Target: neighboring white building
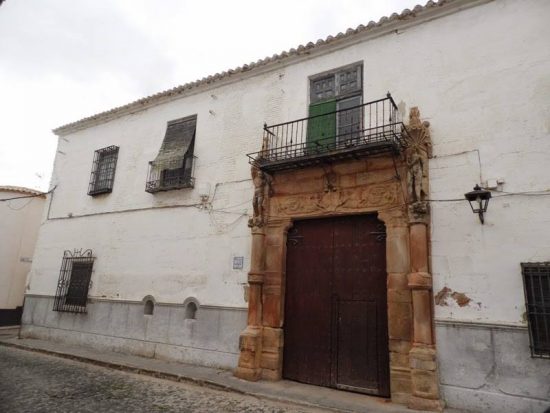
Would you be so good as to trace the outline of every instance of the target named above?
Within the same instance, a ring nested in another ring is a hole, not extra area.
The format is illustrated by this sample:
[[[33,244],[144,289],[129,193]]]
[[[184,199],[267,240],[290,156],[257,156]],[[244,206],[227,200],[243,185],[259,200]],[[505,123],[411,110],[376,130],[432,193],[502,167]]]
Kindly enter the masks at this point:
[[[429,238],[436,342],[427,346],[437,352],[437,362],[431,372],[439,375],[441,394],[426,399],[443,399],[449,406],[479,411],[538,412],[550,405],[550,234],[548,230],[550,175],[550,46],[550,3],[538,0],[455,0],[426,5],[337,36],[160,93],[55,129],[58,145],[46,218],[41,228],[26,295],[22,334],[135,354],[232,369],[239,364],[239,334],[252,323],[246,308],[270,304],[256,298],[257,281],[247,279],[251,261],[251,235],[247,223],[258,202],[246,154],[268,149],[263,124],[276,125],[317,114],[314,103],[332,101],[339,112],[392,95],[405,120],[413,106],[419,108],[422,120],[430,122],[431,147],[429,166],[431,224]],[[422,370],[392,347],[393,334],[390,326],[391,390],[393,400],[406,403],[409,396],[424,397],[414,382],[414,369]],[[482,226],[463,196],[477,183],[493,191]],[[257,374],[268,379],[280,377],[282,366],[270,367],[262,361]],[[416,306],[410,292],[400,296],[408,309]],[[334,191],[331,174],[326,174],[324,192]],[[525,294],[521,264],[530,264],[525,271],[529,289]],[[407,318],[405,329],[410,336],[413,322]],[[339,116],[337,128],[343,130],[346,120]],[[368,185],[370,169],[360,175]],[[310,140],[300,150],[311,151]],[[410,338],[407,350],[417,344]]]
[[[27,276],[30,270],[36,241],[44,207],[46,195],[41,192],[26,188],[11,186],[0,186],[0,326],[19,325],[21,317]]]

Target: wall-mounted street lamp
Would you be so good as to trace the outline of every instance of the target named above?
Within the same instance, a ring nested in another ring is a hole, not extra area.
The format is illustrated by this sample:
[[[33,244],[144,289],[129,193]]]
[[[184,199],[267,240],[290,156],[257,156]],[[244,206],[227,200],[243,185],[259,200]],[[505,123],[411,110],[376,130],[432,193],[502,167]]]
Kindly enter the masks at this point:
[[[482,188],[476,184],[472,191],[465,194],[465,197],[469,202],[473,212],[478,214],[480,220],[483,225],[484,223],[484,214],[487,210],[488,204],[491,197],[491,192]]]

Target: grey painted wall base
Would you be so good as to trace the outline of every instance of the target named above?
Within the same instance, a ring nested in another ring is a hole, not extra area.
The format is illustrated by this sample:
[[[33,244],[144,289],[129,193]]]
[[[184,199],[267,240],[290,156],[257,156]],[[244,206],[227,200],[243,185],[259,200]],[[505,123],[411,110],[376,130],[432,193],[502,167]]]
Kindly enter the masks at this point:
[[[440,377],[444,397],[447,406],[479,412],[520,413],[543,413],[550,405],[550,359],[531,358],[528,331],[524,328],[460,323],[436,322],[437,347]]]
[[[225,307],[199,307],[194,320],[185,319],[185,307],[181,305],[160,304],[156,305],[152,316],[142,314],[145,306],[141,303],[114,301],[93,301],[88,304],[88,314],[63,313],[53,311],[53,297],[35,296],[26,296],[22,320],[21,333],[23,337],[38,338],[91,347],[101,350],[106,350],[200,365],[231,369],[236,367],[239,355],[239,334],[246,327],[247,309],[233,309]]]

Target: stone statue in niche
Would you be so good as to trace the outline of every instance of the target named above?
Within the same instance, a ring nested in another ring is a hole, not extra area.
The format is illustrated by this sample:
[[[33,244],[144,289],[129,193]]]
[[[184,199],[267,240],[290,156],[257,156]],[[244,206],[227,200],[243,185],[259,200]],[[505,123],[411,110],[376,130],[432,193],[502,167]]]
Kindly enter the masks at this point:
[[[253,209],[253,216],[249,221],[249,226],[251,227],[255,226],[259,227],[263,226],[265,219],[266,202],[268,197],[272,196],[272,177],[255,167],[251,169],[252,175],[252,179],[254,186]]]
[[[423,183],[425,175],[424,161],[418,150],[414,150],[410,155],[407,160],[407,166],[409,170],[408,177],[408,187],[410,202],[417,202],[425,200],[425,192],[423,187]]]
[[[409,202],[413,204],[426,201],[428,190],[428,173],[427,168],[428,164],[428,160],[432,155],[432,145],[429,130],[429,122],[420,120],[420,113],[417,107],[413,107],[410,111],[409,116],[409,123],[407,126],[407,133],[405,136],[405,157],[408,170],[407,179]]]
[[[405,136],[405,147],[407,148],[407,152],[413,152],[417,151],[420,155],[428,158],[432,158],[432,144],[429,129],[430,123],[427,121],[421,121],[419,109],[416,107],[411,107],[409,114],[409,123],[406,128],[409,134]]]

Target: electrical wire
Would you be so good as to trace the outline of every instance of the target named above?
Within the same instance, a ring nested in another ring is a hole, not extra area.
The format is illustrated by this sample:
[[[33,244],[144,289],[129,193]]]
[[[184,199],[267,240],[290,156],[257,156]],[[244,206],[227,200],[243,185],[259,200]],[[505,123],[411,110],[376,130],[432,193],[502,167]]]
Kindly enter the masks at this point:
[[[495,195],[491,198],[499,198],[513,196],[550,196],[550,190],[533,191],[517,192],[508,192],[496,190],[492,190],[485,188],[481,188],[493,192],[502,194],[500,195]],[[433,202],[452,202],[465,201],[465,198],[455,198],[453,199],[427,199],[424,201]]]
[[[19,207],[13,207],[8,201],[7,205],[9,209],[15,211],[19,211],[21,210],[30,204],[34,199],[35,198],[29,198],[27,202],[23,205]]]

